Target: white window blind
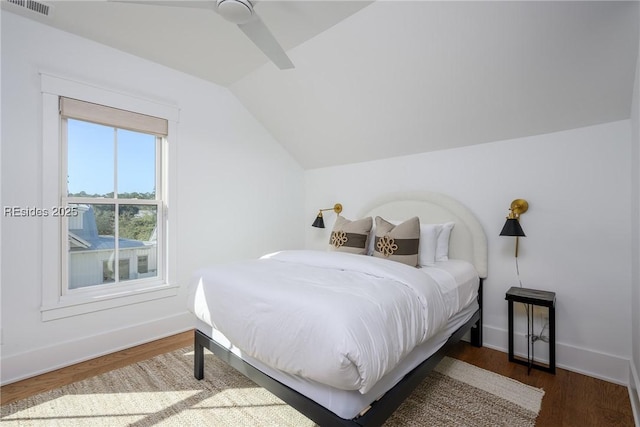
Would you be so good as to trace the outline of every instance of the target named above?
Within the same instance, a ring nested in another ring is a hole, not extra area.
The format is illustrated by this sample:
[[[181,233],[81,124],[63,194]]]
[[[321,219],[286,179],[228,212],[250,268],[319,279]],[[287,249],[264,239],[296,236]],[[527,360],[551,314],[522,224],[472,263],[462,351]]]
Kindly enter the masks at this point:
[[[160,118],[92,103],[64,97],[60,97],[60,113],[62,117],[73,118],[109,126],[117,127],[139,132],[150,133],[159,136],[167,136],[168,132],[168,121]]]

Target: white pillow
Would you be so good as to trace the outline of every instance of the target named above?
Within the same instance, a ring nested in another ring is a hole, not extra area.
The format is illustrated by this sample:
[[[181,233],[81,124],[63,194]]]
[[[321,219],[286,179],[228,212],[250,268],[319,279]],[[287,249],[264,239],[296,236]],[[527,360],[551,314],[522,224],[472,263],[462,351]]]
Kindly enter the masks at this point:
[[[438,237],[441,231],[442,227],[440,224],[422,224],[421,222],[420,227],[419,261],[419,265],[433,265],[436,261]]]
[[[437,245],[439,241],[439,237],[443,224],[426,224],[420,223],[420,236],[418,260],[418,265],[432,265],[435,263],[437,254]],[[374,221],[371,231],[371,236],[369,240],[369,247],[368,254],[372,255],[374,251],[376,226]],[[396,226],[404,221],[392,220],[388,222]],[[445,257],[448,253],[448,234],[446,240],[447,247],[444,249]]]
[[[435,257],[435,261],[448,261],[448,255],[450,234],[455,224],[454,222],[448,222],[441,225],[441,230],[437,238],[436,252]]]

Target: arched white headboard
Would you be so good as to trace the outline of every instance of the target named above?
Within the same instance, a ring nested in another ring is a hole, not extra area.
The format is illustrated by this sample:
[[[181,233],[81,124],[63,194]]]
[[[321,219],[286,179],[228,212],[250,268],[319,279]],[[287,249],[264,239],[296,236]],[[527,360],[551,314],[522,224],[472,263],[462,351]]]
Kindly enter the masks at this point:
[[[388,220],[404,220],[417,215],[422,223],[441,223],[452,221],[456,223],[451,233],[449,245],[449,257],[453,259],[461,259],[472,263],[476,268],[481,278],[486,278],[488,270],[488,250],[486,236],[481,225],[471,211],[459,201],[441,193],[429,192],[404,192],[400,193],[393,193],[379,198],[368,204],[358,216],[360,218],[368,216],[380,216]]]

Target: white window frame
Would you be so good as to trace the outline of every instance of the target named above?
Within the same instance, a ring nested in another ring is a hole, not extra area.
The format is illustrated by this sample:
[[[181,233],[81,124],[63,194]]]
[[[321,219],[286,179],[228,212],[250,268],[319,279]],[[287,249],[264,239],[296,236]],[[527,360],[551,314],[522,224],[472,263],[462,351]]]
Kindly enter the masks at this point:
[[[166,208],[171,200],[171,219],[176,220],[176,196],[174,180],[169,180],[168,176],[175,176],[176,134],[179,112],[177,107],[50,74],[41,73],[43,146],[42,151],[42,206],[44,210],[61,205],[63,175],[67,172],[62,168],[66,163],[63,147],[61,121],[59,110],[59,97],[66,97],[161,118],[168,120],[168,133],[162,144],[162,182],[164,207],[165,234],[164,249],[158,248],[158,257],[163,256],[164,272],[159,273],[158,280],[111,288],[102,286],[82,292],[67,293],[62,262],[67,233],[63,226],[66,222],[50,216],[41,218],[42,226],[42,298],[41,314],[43,321],[49,321],[177,295],[179,288],[176,279],[176,238],[175,227],[169,227],[169,212]]]
[[[65,249],[66,241],[62,241],[62,283],[67,285],[62,288],[62,295],[81,292],[96,292],[98,286],[108,286],[112,288],[119,286],[129,288],[138,281],[144,281],[148,283],[164,280],[164,258],[163,253],[166,248],[164,241],[166,221],[164,219],[164,197],[165,193],[162,177],[163,171],[162,146],[167,143],[166,138],[166,120],[160,121],[153,120],[151,126],[147,122],[141,124],[138,117],[131,118],[127,111],[107,109],[101,107],[95,108],[96,104],[88,104],[83,101],[66,98],[64,103],[68,108],[61,108],[61,138],[64,142],[61,146],[61,171],[68,171],[68,119],[83,121],[84,117],[109,128],[113,131],[114,145],[118,151],[117,130],[128,129],[121,125],[126,122],[131,131],[147,134],[154,137],[154,143],[156,147],[155,168],[155,199],[128,199],[120,197],[117,185],[114,189],[114,194],[112,198],[100,197],[84,197],[68,196],[65,179],[66,173],[61,175],[60,187],[62,191],[60,206],[79,205],[83,204],[94,205],[98,204],[114,206],[115,224],[114,246],[113,253],[116,259],[120,259],[121,252],[119,246],[119,206],[144,205],[157,208],[157,222],[158,226],[156,230],[157,240],[156,250],[157,256],[157,268],[155,277],[128,279],[123,280],[118,273],[120,263],[114,263],[114,269],[116,276],[115,283],[101,284],[93,284],[70,289],[68,285],[71,278],[68,269],[71,253]],[[113,172],[116,184],[118,183],[117,156],[114,156]],[[63,232],[68,229],[69,218],[65,216],[60,218]],[[144,132],[146,128],[150,132],[157,130],[156,134]],[[143,116],[142,121],[150,117]],[[69,108],[69,102],[74,105]]]

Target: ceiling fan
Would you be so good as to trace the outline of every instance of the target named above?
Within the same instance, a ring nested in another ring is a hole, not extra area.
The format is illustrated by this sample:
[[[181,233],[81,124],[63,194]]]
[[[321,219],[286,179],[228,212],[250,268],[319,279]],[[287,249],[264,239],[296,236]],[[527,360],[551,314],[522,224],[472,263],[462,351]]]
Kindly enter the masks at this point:
[[[207,9],[213,9],[225,19],[236,24],[259,49],[280,69],[290,69],[295,67],[283,49],[260,18],[256,13],[253,5],[257,1],[243,0],[202,0],[198,1],[142,0],[108,0],[126,3],[148,4],[177,7],[185,7]]]

